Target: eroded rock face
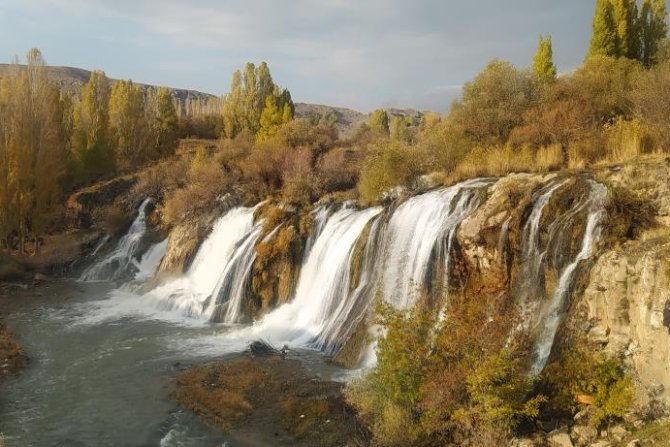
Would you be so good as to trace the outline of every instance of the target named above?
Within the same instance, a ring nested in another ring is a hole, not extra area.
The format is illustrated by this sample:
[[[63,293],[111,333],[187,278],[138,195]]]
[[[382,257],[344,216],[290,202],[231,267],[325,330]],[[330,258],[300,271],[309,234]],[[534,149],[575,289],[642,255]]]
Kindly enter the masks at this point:
[[[623,357],[636,374],[642,392],[640,397],[643,401],[651,397],[655,397],[670,406],[670,315],[670,238],[660,237],[645,242],[631,241],[617,249],[606,252],[598,260],[592,270],[588,285],[581,300],[581,306],[590,324],[589,333],[591,339],[603,345],[610,354]]]
[[[158,279],[164,279],[173,276],[177,276],[184,273],[202,241],[210,231],[217,216],[214,212],[196,219],[190,219],[182,222],[174,227],[169,233],[168,246],[164,257],[159,268]]]

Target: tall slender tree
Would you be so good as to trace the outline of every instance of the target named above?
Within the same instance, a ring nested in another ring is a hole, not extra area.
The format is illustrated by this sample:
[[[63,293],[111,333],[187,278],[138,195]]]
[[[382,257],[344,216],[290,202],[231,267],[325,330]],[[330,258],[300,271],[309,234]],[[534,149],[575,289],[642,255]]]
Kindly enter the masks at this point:
[[[617,39],[617,56],[622,57],[627,57],[631,59],[640,59],[640,44],[639,33],[637,27],[638,8],[635,0],[611,0]]]
[[[152,143],[147,113],[146,112],[144,96],[139,87],[130,81],[119,81],[114,84],[111,91],[109,103],[109,109],[110,129],[115,147],[116,165],[122,169],[134,168],[150,158],[155,147]]]
[[[659,48],[660,42],[667,37],[668,31],[668,25],[667,20],[668,14],[666,0],[643,0],[638,27],[641,37],[641,60],[647,66],[653,65],[656,61]]]
[[[553,60],[553,49],[551,36],[544,37],[540,36],[538,45],[538,49],[533,61],[533,72],[537,79],[538,79],[542,82],[552,82],[556,80],[557,70]]]
[[[89,80],[82,89],[81,98],[74,111],[74,132],[72,144],[76,162],[79,180],[85,182],[115,171],[115,160],[113,148],[110,140],[109,119],[109,108],[110,88],[108,79],[103,71],[93,71]]]
[[[596,5],[595,14],[593,19],[592,28],[593,32],[588,56],[602,56],[617,57],[619,54],[617,29],[613,7],[609,0],[597,0]]]

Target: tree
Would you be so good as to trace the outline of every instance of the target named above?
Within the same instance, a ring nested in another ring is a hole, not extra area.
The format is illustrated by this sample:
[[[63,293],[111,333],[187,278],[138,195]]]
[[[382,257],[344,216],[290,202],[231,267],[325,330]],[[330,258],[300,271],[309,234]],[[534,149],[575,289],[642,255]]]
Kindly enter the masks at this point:
[[[288,89],[280,93],[276,90],[273,94],[266,97],[265,104],[259,122],[260,126],[257,135],[257,140],[262,141],[275,135],[282,125],[289,122],[293,119],[294,108]]]
[[[617,27],[615,22],[614,9],[609,0],[597,0],[595,14],[593,19],[592,30],[593,30],[588,57],[597,55],[602,56],[616,57],[619,55]]]
[[[109,122],[109,103],[110,91],[109,82],[103,71],[93,71],[89,80],[82,89],[81,98],[74,111],[74,132],[72,145],[78,173],[78,180],[85,182],[113,172],[115,168],[115,159],[110,137]]]
[[[537,79],[538,79],[542,82],[552,82],[556,80],[557,70],[553,60],[553,49],[551,36],[544,37],[540,36],[538,45],[538,49],[533,61],[533,72]]]
[[[370,128],[375,129],[389,135],[389,119],[388,115],[386,111],[382,109],[379,109],[372,112],[368,122]]]
[[[659,50],[661,41],[667,37],[668,29],[667,18],[668,14],[666,0],[644,0],[642,6],[641,14],[639,20],[639,31],[641,35],[641,59],[645,66],[649,67],[655,63]]]
[[[453,129],[463,133],[463,138],[471,147],[478,146],[491,146],[505,143],[511,131],[523,121],[523,114],[536,102],[538,95],[535,81],[530,71],[518,69],[509,62],[498,60],[493,60],[471,81],[464,85],[461,100],[455,102],[452,106],[450,119]]]
[[[60,182],[64,174],[67,157],[63,127],[63,115],[64,107],[58,89],[48,81],[41,52],[32,48],[27,54],[27,67],[21,71],[16,65],[11,75],[3,80],[0,87],[0,190],[0,208],[3,212],[0,218],[0,235],[7,245],[8,235],[17,234],[19,252],[25,252],[26,239],[31,235],[34,239],[35,253],[39,249],[38,238],[46,229],[53,215],[52,208],[60,198]]]
[[[156,109],[154,115],[153,131],[156,139],[156,146],[157,154],[162,157],[174,154],[179,142],[177,131],[178,122],[177,113],[175,106],[174,99],[169,89],[165,88],[159,88],[156,94]]]
[[[230,91],[224,98],[222,109],[223,127],[223,135],[228,138],[233,138],[244,130],[254,135],[267,134],[268,128],[261,130],[261,116],[268,105],[267,98],[274,96],[275,105],[278,109],[280,118],[268,121],[270,116],[274,111],[266,112],[265,122],[267,126],[274,122],[287,122],[293,119],[294,107],[289,90],[282,90],[273,81],[267,63],[263,62],[257,67],[252,63],[247,63],[243,72],[237,71],[233,74]]]
[[[150,130],[145,107],[144,97],[139,87],[129,80],[116,82],[111,91],[109,106],[110,129],[116,146],[116,165],[122,169],[133,168],[150,158],[150,151],[154,150],[150,137]]]
[[[632,59],[640,59],[640,41],[638,29],[638,8],[635,0],[612,0],[612,8],[614,15],[614,19],[617,38],[617,55],[620,57],[626,57]]]

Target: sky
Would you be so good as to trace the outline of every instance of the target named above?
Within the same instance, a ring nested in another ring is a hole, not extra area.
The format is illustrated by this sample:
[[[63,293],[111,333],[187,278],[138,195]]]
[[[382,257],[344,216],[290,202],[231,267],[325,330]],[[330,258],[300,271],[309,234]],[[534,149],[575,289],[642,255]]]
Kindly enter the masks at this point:
[[[520,67],[530,66],[540,34],[549,34],[553,37],[555,61],[560,72],[567,72],[581,64],[588,48],[594,0],[189,0],[0,0],[0,62],[9,62],[16,56],[22,57],[32,46],[41,49],[48,64],[104,70],[109,77],[172,87],[194,89],[218,95],[227,92],[232,73],[248,62],[268,62],[275,82],[291,91],[294,101],[349,107],[366,112],[381,107],[413,108],[446,112],[463,84],[474,77],[493,57],[508,60]]]

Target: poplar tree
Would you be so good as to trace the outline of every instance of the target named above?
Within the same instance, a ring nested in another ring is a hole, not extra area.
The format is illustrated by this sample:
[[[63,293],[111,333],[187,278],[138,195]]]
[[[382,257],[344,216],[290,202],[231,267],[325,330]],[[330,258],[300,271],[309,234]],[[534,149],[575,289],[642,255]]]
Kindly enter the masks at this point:
[[[389,117],[386,111],[382,109],[379,109],[372,112],[368,123],[370,128],[378,130],[386,134],[389,134]]]
[[[159,88],[157,94],[154,127],[154,132],[156,140],[156,148],[159,156],[165,156],[174,154],[179,142],[177,130],[178,118],[173,96],[168,88]]]
[[[89,80],[82,89],[81,98],[74,111],[74,132],[72,144],[78,172],[78,180],[85,182],[113,172],[115,168],[113,147],[110,141],[109,120],[109,106],[110,88],[108,80],[103,71],[93,71]]]
[[[31,49],[27,56],[27,67],[22,71],[16,65],[11,75],[4,79],[0,85],[0,188],[0,235],[7,245],[8,234],[17,234],[19,252],[25,252],[25,244],[28,237],[33,236],[35,252],[39,249],[39,237],[45,230],[51,217],[51,210],[60,198],[60,181],[64,173],[66,162],[65,138],[63,130],[63,105],[58,88],[48,81],[44,67],[44,61],[39,50]]]
[[[263,62],[257,67],[252,63],[247,63],[243,71],[237,71],[233,74],[230,91],[223,99],[222,111],[223,133],[228,138],[233,138],[242,131],[246,130],[260,138],[268,137],[268,132],[273,133],[275,125],[287,122],[293,119],[294,107],[289,90],[281,90],[273,81],[267,63]],[[268,103],[270,97],[274,98]]]
[[[639,33],[637,27],[638,8],[635,0],[611,0],[612,8],[614,15],[614,20],[617,39],[617,57],[626,57],[632,59],[640,59],[640,54]]]
[[[544,37],[540,36],[538,45],[538,49],[533,61],[533,72],[537,79],[538,79],[542,82],[550,83],[556,80],[557,70],[553,60],[553,49],[551,36]]]
[[[661,40],[667,37],[668,29],[667,18],[668,14],[666,0],[643,0],[639,23],[639,30],[641,37],[641,61],[648,67],[655,64]]]
[[[112,88],[109,103],[109,111],[110,129],[115,146],[116,164],[120,169],[129,169],[137,166],[151,157],[150,153],[156,147],[151,147],[149,125],[145,107],[144,96],[139,87],[130,80],[116,82]]]
[[[593,19],[592,28],[593,32],[590,45],[588,56],[600,56],[617,57],[619,54],[617,28],[614,15],[614,9],[609,0],[597,0],[595,14]]]

